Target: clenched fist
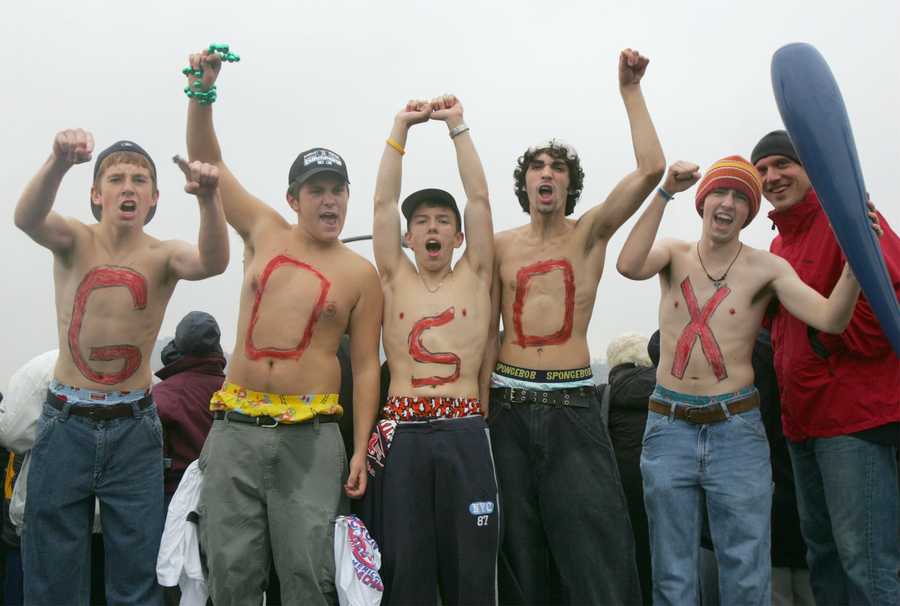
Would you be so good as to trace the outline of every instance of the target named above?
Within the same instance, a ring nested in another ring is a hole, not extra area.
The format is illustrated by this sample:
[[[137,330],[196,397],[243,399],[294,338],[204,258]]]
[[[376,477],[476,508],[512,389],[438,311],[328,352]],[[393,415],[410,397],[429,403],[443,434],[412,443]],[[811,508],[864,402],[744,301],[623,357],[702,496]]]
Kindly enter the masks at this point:
[[[78,164],[90,161],[94,147],[94,140],[91,133],[82,129],[70,129],[59,132],[56,136],[53,143],[53,154],[57,159],[70,165]]]
[[[677,161],[670,166],[663,183],[662,188],[668,193],[673,195],[676,193],[685,191],[694,185],[701,177],[698,165],[684,161]]]

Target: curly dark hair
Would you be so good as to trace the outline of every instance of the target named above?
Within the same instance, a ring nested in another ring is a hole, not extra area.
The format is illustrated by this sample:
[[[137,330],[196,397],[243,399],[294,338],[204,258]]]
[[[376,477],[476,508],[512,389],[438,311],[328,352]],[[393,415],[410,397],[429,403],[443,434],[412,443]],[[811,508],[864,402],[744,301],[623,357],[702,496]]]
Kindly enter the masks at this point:
[[[575,206],[582,192],[584,180],[584,172],[581,166],[580,159],[576,154],[574,158],[568,158],[568,148],[562,145],[557,145],[555,141],[551,141],[550,146],[541,148],[529,148],[517,161],[517,166],[514,171],[514,190],[521,207],[526,214],[530,212],[530,206],[525,186],[525,176],[529,166],[535,157],[544,151],[556,159],[563,159],[568,166],[570,181],[565,210],[565,216],[572,214]]]

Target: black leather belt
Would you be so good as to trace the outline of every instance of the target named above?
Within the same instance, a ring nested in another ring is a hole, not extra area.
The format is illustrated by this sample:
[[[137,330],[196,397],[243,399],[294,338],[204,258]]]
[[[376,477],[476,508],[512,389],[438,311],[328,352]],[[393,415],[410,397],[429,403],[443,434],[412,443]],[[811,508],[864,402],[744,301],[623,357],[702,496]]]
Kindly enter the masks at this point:
[[[71,406],[69,410],[69,415],[85,417],[95,421],[106,420],[117,418],[130,417],[134,416],[133,403],[120,403],[122,404],[104,405],[88,405],[76,404]],[[54,394],[48,392],[47,403],[57,410],[62,411],[66,403]],[[136,401],[139,409],[145,409],[153,403],[152,396],[148,395]]]
[[[490,389],[491,396],[507,401],[513,404],[539,404],[553,406],[562,406],[582,408],[587,408],[591,406],[591,401],[596,399],[596,392],[594,387],[581,387],[552,390],[533,390],[517,388],[494,388]]]
[[[282,422],[270,416],[265,415],[257,416],[251,416],[235,411],[213,411],[213,420],[225,420],[229,422],[235,422],[254,425],[260,427],[269,428],[273,428],[279,425],[297,425],[316,422],[322,423],[337,422],[341,419],[339,415],[317,415],[310,419],[297,422]]]

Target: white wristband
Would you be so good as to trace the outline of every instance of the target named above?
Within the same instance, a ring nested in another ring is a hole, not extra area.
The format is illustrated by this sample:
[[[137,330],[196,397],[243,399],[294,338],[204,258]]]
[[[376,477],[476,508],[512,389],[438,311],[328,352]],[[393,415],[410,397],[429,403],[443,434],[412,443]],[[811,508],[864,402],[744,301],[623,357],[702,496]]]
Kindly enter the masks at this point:
[[[453,128],[449,132],[449,138],[453,139],[458,136],[469,130],[469,127],[465,123],[461,123],[461,124]]]

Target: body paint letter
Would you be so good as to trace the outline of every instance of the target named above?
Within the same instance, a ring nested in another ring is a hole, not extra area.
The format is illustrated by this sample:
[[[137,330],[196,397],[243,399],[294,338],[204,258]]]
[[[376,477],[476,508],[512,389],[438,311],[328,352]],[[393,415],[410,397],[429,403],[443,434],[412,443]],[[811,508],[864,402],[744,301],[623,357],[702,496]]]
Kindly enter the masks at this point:
[[[140,350],[136,346],[124,344],[95,347],[90,348],[89,361],[111,361],[121,359],[125,361],[120,371],[110,374],[94,371],[81,354],[79,338],[89,296],[96,288],[123,287],[128,289],[132,297],[134,309],[145,309],[147,302],[147,283],[145,277],[130,268],[114,266],[102,266],[93,269],[86,274],[75,293],[72,315],[67,337],[68,344],[74,364],[85,378],[97,383],[112,385],[122,382],[132,376],[141,365],[142,357]]]
[[[680,286],[690,315],[690,321],[683,330],[676,344],[675,353],[671,374],[682,380],[698,335],[703,353],[719,382],[728,377],[723,354],[708,323],[709,319],[719,305],[731,292],[727,286],[717,289],[713,296],[705,303],[703,309],[699,309],[698,303],[689,277],[685,277]]]
[[[280,255],[273,258],[265,267],[260,280],[251,314],[245,342],[245,353],[250,360],[257,360],[264,357],[280,359],[299,359],[310,343],[315,325],[325,306],[326,300],[331,284],[327,278],[312,266],[294,259],[286,255]],[[299,269],[310,272],[320,281],[320,291],[297,347],[288,349],[270,348],[261,348],[256,346],[253,339],[253,332],[259,317],[259,308],[264,295],[267,283],[272,273],[282,265],[291,265]]]
[[[575,293],[574,274],[571,264],[567,259],[542,261],[520,268],[517,274],[516,296],[513,308],[514,327],[518,344],[522,347],[564,344],[570,338],[573,325],[574,313],[574,299]],[[551,334],[538,336],[525,334],[522,324],[522,315],[527,294],[529,281],[535,276],[545,274],[555,270],[562,270],[565,294],[564,299],[564,319],[562,327],[556,332]]]
[[[449,352],[432,353],[421,342],[422,334],[429,329],[447,324],[455,318],[455,310],[453,306],[438,315],[424,318],[414,324],[408,336],[409,354],[416,362],[449,365],[455,365],[454,373],[445,377],[434,376],[422,378],[411,377],[412,387],[435,386],[450,383],[456,381],[460,375],[461,360],[458,356]]]

